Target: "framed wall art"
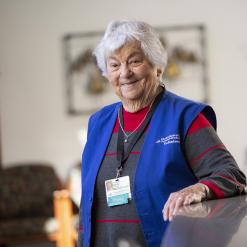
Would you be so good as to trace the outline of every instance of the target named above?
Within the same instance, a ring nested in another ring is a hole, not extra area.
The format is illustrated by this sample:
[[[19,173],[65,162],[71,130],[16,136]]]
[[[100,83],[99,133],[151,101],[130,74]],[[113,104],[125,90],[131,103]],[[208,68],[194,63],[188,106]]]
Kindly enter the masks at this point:
[[[89,114],[106,105],[120,100],[114,93],[106,79],[101,74],[97,67],[95,59],[92,54],[93,51],[103,34],[103,30],[98,32],[92,32],[72,33],[66,34],[63,38],[63,47],[66,75],[65,85],[66,87],[66,105],[68,114]],[[204,25],[199,24],[197,25],[183,25],[163,27],[157,27],[156,29],[164,46],[168,52],[168,64],[163,78],[167,89],[184,97],[204,102],[208,102],[208,84],[207,71],[206,48],[206,31]]]

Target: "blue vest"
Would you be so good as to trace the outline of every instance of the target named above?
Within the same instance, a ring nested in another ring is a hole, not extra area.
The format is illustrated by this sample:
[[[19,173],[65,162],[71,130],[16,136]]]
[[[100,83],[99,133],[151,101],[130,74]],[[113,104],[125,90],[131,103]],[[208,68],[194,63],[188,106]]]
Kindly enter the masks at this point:
[[[171,193],[193,184],[198,181],[192,172],[187,163],[184,156],[182,145],[189,127],[197,115],[202,112],[216,129],[216,117],[212,108],[203,104],[191,101],[178,96],[170,92],[166,91],[162,99],[156,109],[152,117],[144,142],[136,169],[134,184],[133,197],[141,223],[142,229],[147,243],[149,247],[159,247],[168,222],[163,221],[162,210],[164,205]],[[96,177],[103,158],[114,127],[117,116],[117,112],[122,103],[117,103],[112,105],[108,106],[91,116],[88,128],[88,140],[83,153],[82,160],[82,187],[81,214],[83,225],[83,247],[90,247],[91,227],[91,212],[93,200]]]

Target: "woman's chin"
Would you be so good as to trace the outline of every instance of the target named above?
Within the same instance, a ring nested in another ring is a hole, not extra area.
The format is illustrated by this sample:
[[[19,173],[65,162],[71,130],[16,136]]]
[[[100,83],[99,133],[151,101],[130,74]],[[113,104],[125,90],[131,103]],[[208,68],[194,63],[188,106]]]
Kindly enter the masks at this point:
[[[123,88],[122,87],[121,94],[121,95],[123,99],[128,101],[131,100],[129,101],[133,100],[137,100],[140,96],[140,90],[139,90],[135,88],[127,87]]]
[[[121,98],[123,101],[131,103],[132,101],[136,101],[140,98],[139,95],[139,94],[133,92],[129,92],[127,93],[122,93]]]

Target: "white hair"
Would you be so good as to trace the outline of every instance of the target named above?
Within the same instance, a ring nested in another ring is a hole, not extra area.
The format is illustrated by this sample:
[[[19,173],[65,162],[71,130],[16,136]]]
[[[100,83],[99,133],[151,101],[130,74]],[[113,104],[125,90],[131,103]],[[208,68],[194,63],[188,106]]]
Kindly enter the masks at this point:
[[[159,69],[164,72],[167,62],[167,53],[160,41],[158,36],[154,29],[148,24],[144,22],[140,21],[128,21],[124,20],[122,21],[113,21],[109,23],[106,29],[105,33],[103,37],[95,49],[96,50],[92,53],[96,56],[97,64],[101,71],[103,76],[106,76],[107,69],[106,66],[106,56],[111,53],[122,47],[125,43],[133,41],[140,41],[141,48],[147,58],[151,63],[155,67]]]

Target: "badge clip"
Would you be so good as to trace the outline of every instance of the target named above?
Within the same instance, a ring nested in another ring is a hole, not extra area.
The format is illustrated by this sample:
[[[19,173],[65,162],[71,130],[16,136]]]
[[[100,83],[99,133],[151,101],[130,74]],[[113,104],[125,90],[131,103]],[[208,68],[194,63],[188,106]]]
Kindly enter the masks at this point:
[[[121,175],[122,170],[123,170],[122,166],[120,166],[120,167],[116,169],[117,173],[116,178],[117,181],[118,179]]]

